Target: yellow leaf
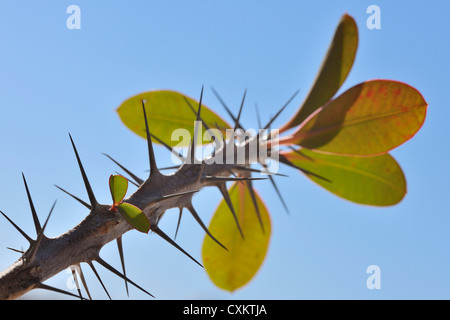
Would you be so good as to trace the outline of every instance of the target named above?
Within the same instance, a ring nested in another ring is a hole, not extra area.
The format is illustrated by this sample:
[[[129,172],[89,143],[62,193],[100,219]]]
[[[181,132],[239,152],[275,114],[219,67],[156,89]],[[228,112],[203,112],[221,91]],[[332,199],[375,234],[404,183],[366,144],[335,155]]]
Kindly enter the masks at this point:
[[[210,232],[215,235],[228,250],[228,252],[222,248],[213,240],[209,237],[205,237],[202,250],[203,264],[210,278],[214,284],[221,288],[229,291],[233,291],[247,284],[255,275],[261,266],[266,255],[269,243],[271,231],[271,223],[268,211],[265,205],[257,193],[255,192],[259,210],[264,227],[264,232],[262,231],[252,199],[247,187],[244,183],[235,183],[230,189],[230,197],[244,235],[244,240],[240,234],[238,228],[231,212],[224,199],[219,205],[211,221],[209,228]]]

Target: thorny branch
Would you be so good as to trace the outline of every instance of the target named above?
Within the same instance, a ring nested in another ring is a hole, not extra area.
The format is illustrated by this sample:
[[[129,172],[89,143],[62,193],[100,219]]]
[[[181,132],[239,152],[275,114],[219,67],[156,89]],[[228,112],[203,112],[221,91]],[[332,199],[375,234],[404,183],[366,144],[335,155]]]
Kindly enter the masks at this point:
[[[54,208],[41,228],[25,178],[23,177],[37,234],[36,240],[32,239],[5,214],[0,212],[29,242],[30,246],[14,264],[0,273],[0,299],[15,299],[36,288],[48,289],[74,296],[74,294],[43,284],[43,282],[67,268],[85,263],[89,265],[104,287],[93,263],[96,262],[125,280],[128,289],[128,283],[153,296],[126,276],[123,258],[121,237],[125,233],[133,229],[118,213],[110,210],[111,206],[98,203],[91,187],[77,150],[71,136],[71,141],[89,199],[87,203],[62,188],[57,187],[87,207],[90,211],[86,218],[74,228],[55,238],[49,238],[44,235],[44,230]],[[258,147],[268,143],[259,136],[252,138],[241,144],[236,144],[233,136],[228,142],[222,140],[219,148],[214,149],[214,156],[224,159],[223,163],[207,163],[208,158],[194,161],[196,133],[192,141],[186,158],[178,155],[184,162],[175,173],[165,175],[158,169],[153,149],[152,138],[162,142],[150,132],[145,113],[145,104],[143,100],[143,112],[146,125],[150,171],[149,177],[145,180],[139,178],[109,156],[108,156],[130,176],[139,187],[133,194],[124,201],[139,207],[149,219],[151,226],[151,231],[165,239],[197,263],[201,265],[158,227],[158,223],[166,211],[171,208],[179,208],[181,214],[184,208],[191,213],[205,231],[218,245],[227,250],[207,229],[193,207],[192,200],[193,194],[205,187],[215,186],[220,190],[233,215],[242,237],[244,237],[229,196],[226,185],[227,181],[237,181],[245,183],[252,189],[251,180],[256,179],[250,177],[251,173],[258,170],[250,168],[250,164],[255,161],[264,164],[262,158],[251,159],[249,153],[245,152],[245,163],[237,164],[236,157],[241,148],[248,149],[249,143],[256,138]],[[102,247],[113,240],[117,242],[124,272],[120,272],[101,259],[99,254]],[[239,121],[245,98],[245,93],[237,117],[234,117],[224,103],[223,104],[235,122],[235,129],[242,128]],[[197,112],[190,106],[204,126],[209,127],[201,118],[202,94]],[[90,299],[90,295],[80,268],[78,268],[79,275]],[[282,157],[279,161],[291,166],[295,166]],[[266,127],[267,129],[279,114],[278,112]],[[175,152],[172,148],[164,144],[171,152]],[[234,149],[231,153],[227,151],[230,146]]]

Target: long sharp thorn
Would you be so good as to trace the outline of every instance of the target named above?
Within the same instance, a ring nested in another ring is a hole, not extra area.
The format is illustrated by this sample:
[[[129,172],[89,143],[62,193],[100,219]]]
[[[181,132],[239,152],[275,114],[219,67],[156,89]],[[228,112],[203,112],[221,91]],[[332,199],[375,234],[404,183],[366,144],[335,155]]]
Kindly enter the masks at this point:
[[[101,153],[107,157],[117,165],[129,175],[137,184],[142,185],[144,181],[138,177],[129,170],[119,163],[114,159],[112,157],[105,153]]]
[[[108,292],[101,279],[92,262],[88,262],[89,265],[96,276],[100,283],[107,295],[110,300],[112,300],[111,297]]]
[[[197,120],[198,122],[201,118],[201,111],[202,103],[203,93],[204,87],[202,86],[199,102],[199,104],[197,114]]]
[[[265,233],[264,226],[261,216],[259,208],[257,201],[255,192],[253,188],[252,181],[247,181],[246,184],[249,192],[251,196],[252,201],[260,224],[263,234]]]
[[[9,247],[5,247],[8,249],[15,252],[19,253],[24,254],[24,251],[16,249]]]
[[[181,221],[183,209],[183,207],[178,208],[180,209],[179,212],[179,216],[176,229],[174,239],[175,241],[178,233],[178,232]]]
[[[34,257],[39,247],[42,240],[45,236],[44,237],[44,232],[50,217],[53,211],[57,201],[55,199],[55,201],[52,206],[48,216],[41,230],[38,235],[36,240],[33,244],[29,253],[26,258],[31,261]]]
[[[215,96],[216,96],[220,103],[224,108],[233,121],[234,122],[236,123],[237,121],[236,117],[235,117],[229,108],[217,92],[214,88],[211,88]],[[243,127],[239,125],[243,130]]]
[[[74,282],[76,286],[80,299],[83,300],[83,299],[80,287],[78,281],[75,270],[72,267],[71,269],[72,274],[74,281]]]
[[[180,160],[183,160],[184,158],[181,153],[182,152],[177,153],[174,149],[174,148],[169,145],[162,140],[155,136],[154,134],[150,133],[150,136],[154,139],[156,140],[166,148],[172,153],[176,155]],[[162,170],[161,168],[158,170]]]
[[[202,265],[195,259],[190,255],[175,242],[169,237],[160,229],[155,225],[153,225],[151,229],[154,232],[162,238],[168,242],[183,253],[196,263],[203,268],[203,265]]]
[[[225,167],[225,170],[230,173],[233,177],[237,177],[235,173],[229,168]]]
[[[67,291],[60,289],[44,284],[41,283],[37,285],[36,288],[42,289],[59,293],[71,296],[76,298],[80,298],[80,297]],[[82,299],[84,299],[83,297]]]
[[[314,162],[314,159],[308,156],[301,151],[301,149],[296,149],[292,146],[289,146],[290,149],[294,151],[294,152],[311,161]]]
[[[236,131],[239,128],[243,128],[240,125],[239,121],[241,116],[242,111],[245,99],[247,90],[245,90],[244,93],[239,110],[237,117],[236,117],[234,130]]]
[[[198,182],[202,179],[203,174],[206,164],[206,163],[207,162],[203,161],[200,169],[199,172],[197,179],[197,183]]]
[[[206,176],[205,179],[210,182],[225,181],[243,181],[262,180],[266,180],[266,178],[260,178],[254,177],[256,178],[250,177],[226,177],[216,176],[218,177],[212,176]]]
[[[168,170],[175,169],[179,169],[180,167],[178,164],[177,166],[173,166],[167,167],[159,168],[159,170]]]
[[[194,164],[195,162],[195,152],[193,152],[192,141],[189,141],[189,145],[187,150],[187,154],[184,162],[183,165],[188,162],[191,162],[188,164]]]
[[[159,173],[159,171],[156,164],[156,161],[152,142],[151,137],[149,130],[148,122],[146,114],[144,101],[142,99],[142,105],[145,123],[146,129],[148,148],[149,159],[150,165],[150,176],[154,175]]]
[[[38,235],[41,230],[41,226],[35,209],[31,196],[26,180],[24,175],[22,172],[22,175],[26,191],[29,202],[30,207],[32,214],[33,219],[36,231],[36,235],[37,233]]]
[[[70,134],[69,135],[70,139],[76,156],[80,171],[81,171],[82,176],[85,186],[86,190],[88,194],[91,206],[91,207],[95,209],[98,205],[98,203],[93,192],[90,184],[85,171],[84,169],[77,150]]]
[[[139,188],[141,186],[139,185],[135,182],[134,181],[129,179],[125,177],[124,177],[128,182]],[[115,173],[121,175],[123,174],[121,174],[116,171]]]
[[[193,194],[199,191],[200,190],[193,190],[191,191],[182,192],[171,194],[165,195],[159,200],[163,200],[176,197],[192,194]]]
[[[120,258],[121,263],[122,267],[123,274],[126,278],[126,273],[124,257],[123,249],[122,238],[120,235],[116,240]],[[129,296],[129,294],[128,283],[126,279],[124,279],[125,281],[125,285],[128,298]]]
[[[262,126],[259,110],[258,106],[255,102],[255,110],[257,118],[257,120],[258,128],[261,129],[262,127]]]
[[[264,171],[260,169],[256,169],[248,167],[242,166],[235,166],[233,168],[239,171],[256,172],[254,173],[266,174],[270,176],[273,175],[287,177],[287,175],[278,173],[272,173],[266,170]]]
[[[84,206],[90,210],[92,210],[92,207],[84,201],[72,194],[62,188],[57,185],[55,185],[55,187],[67,194],[76,200]]]
[[[194,206],[188,206],[187,208],[195,219],[199,224],[202,228],[207,234],[213,240],[219,245],[223,248],[228,251],[228,249],[222,244],[210,233],[208,229],[204,224],[200,217],[196,211],[193,207]]]
[[[264,128],[265,129],[269,128],[271,125],[281,113],[289,104],[295,97],[299,92],[301,90],[297,90],[289,99],[277,113],[271,119],[266,125]]]
[[[24,238],[25,236],[25,238],[30,244],[34,243],[34,240],[30,237],[19,227],[5,214],[1,211],[0,212],[11,224],[12,224],[15,229],[21,233]]]
[[[282,163],[292,167],[299,170],[304,173],[308,175],[314,176],[318,178],[328,182],[332,182],[332,181],[328,179],[317,174],[302,168],[296,165],[291,162],[286,158],[280,154],[279,157],[279,161]]]
[[[244,235],[241,228],[236,214],[231,201],[225,182],[218,184],[218,187],[222,194],[234,218],[242,239],[244,239]]]
[[[269,175],[269,178],[276,192],[282,203],[287,213],[290,214],[289,210],[279,190],[272,176]]]
[[[82,283],[88,296],[91,301],[92,299],[92,298],[88,289],[88,287],[82,270],[80,264],[78,264],[76,265],[77,269],[76,269]]]
[[[197,110],[196,112],[192,105],[189,101],[184,95],[183,97],[186,103],[194,114],[195,114],[202,123],[203,127],[207,130],[211,129],[208,126],[205,121],[203,121],[202,117],[198,115],[198,114]]]
[[[194,133],[192,142],[191,147],[191,154],[190,152],[191,159],[191,163],[194,164],[195,154],[196,147],[198,142],[198,138],[199,130],[201,131],[201,128],[197,128],[196,122],[194,128]],[[201,110],[203,94],[203,85],[202,87],[199,102],[196,121],[199,121],[200,119]]]
[[[94,260],[96,261],[101,265],[114,274],[118,276],[131,284],[145,293],[150,296],[154,298],[154,296],[144,289],[128,278],[113,267],[110,265],[105,261],[99,257],[97,256],[98,257]]]

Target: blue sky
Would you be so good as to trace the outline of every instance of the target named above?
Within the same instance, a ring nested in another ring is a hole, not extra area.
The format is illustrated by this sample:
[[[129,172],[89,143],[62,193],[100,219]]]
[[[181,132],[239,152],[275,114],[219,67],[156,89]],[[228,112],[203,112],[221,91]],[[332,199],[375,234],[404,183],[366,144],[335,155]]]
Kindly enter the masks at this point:
[[[369,79],[391,79],[405,82],[419,89],[429,104],[426,122],[415,138],[391,152],[405,171],[409,192],[400,204],[385,209],[354,204],[330,194],[294,170],[282,169],[290,177],[276,179],[292,213],[287,215],[268,182],[257,183],[257,188],[271,212],[273,233],[267,257],[255,278],[245,287],[231,294],[215,287],[202,269],[157,237],[130,232],[123,236],[128,275],[160,299],[450,299],[450,254],[448,250],[450,219],[448,207],[448,143],[449,129],[448,86],[450,43],[447,26],[450,5],[448,1],[223,1],[53,1],[0,1],[0,209],[32,235],[34,230],[20,173],[25,173],[39,216],[44,220],[53,202],[59,199],[47,229],[47,235],[55,237],[79,223],[87,214],[86,210],[52,186],[57,184],[84,198],[85,192],[68,136],[72,134],[98,199],[104,203],[109,203],[108,177],[118,169],[100,153],[106,152],[143,177],[147,168],[146,142],[131,132],[122,124],[115,111],[122,101],[135,94],[152,89],[173,89],[196,98],[205,84],[204,104],[226,116],[209,88],[216,88],[228,103],[237,110],[243,91],[247,89],[247,102],[242,118],[247,127],[257,127],[253,104],[257,102],[264,119],[268,119],[298,88],[301,92],[276,122],[280,126],[289,119],[309,90],[342,13],[354,16],[359,28],[359,46],[354,66],[341,91]],[[6,269],[19,256],[5,247],[26,248],[28,243],[4,220],[0,222],[0,270]],[[177,241],[196,258],[200,259],[204,233],[191,217],[185,215]],[[194,205],[204,220],[208,222],[221,197],[217,190],[204,190],[194,197]],[[98,267],[113,299],[127,299],[123,281]],[[74,3],[81,8],[81,30],[68,30],[66,8]],[[381,30],[368,30],[366,8],[374,3],[381,8]],[[381,267],[381,290],[368,290],[366,267],[375,264]],[[91,271],[84,266],[92,295],[99,300],[107,298]],[[102,258],[120,268],[116,245],[111,243],[102,250]],[[171,234],[176,230],[177,210],[162,219],[162,228]],[[46,283],[65,289],[69,273],[63,272]],[[65,298],[36,289],[23,298]],[[161,165],[170,164],[170,155],[158,146],[158,161]],[[132,287],[130,294],[131,299],[146,299],[145,295]]]

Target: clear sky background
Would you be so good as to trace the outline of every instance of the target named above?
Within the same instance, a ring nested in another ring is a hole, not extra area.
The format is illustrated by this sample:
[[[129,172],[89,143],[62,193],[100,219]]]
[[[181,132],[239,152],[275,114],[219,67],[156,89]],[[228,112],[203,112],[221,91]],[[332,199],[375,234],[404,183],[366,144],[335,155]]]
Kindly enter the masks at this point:
[[[108,176],[118,170],[116,166],[100,153],[106,152],[143,177],[147,168],[146,142],[127,129],[121,122],[115,110],[127,97],[152,89],[173,89],[196,98],[205,84],[204,103],[229,121],[210,88],[215,87],[236,111],[244,90],[249,90],[242,118],[247,127],[257,127],[253,104],[258,103],[263,119],[268,119],[298,88],[302,91],[275,123],[281,125],[290,118],[309,90],[342,14],[347,13],[354,17],[359,27],[359,48],[354,66],[340,92],[366,80],[381,78],[403,81],[418,89],[430,105],[425,124],[413,139],[391,152],[405,171],[409,192],[400,204],[385,209],[354,204],[334,196],[294,170],[281,168],[290,177],[276,179],[292,213],[287,215],[268,181],[255,184],[271,213],[273,230],[268,254],[256,277],[246,286],[231,294],[215,287],[204,270],[154,235],[129,232],[124,237],[127,275],[160,299],[450,299],[450,238],[448,146],[450,110],[449,105],[450,44],[449,25],[450,3],[446,1],[231,1],[208,0],[178,1],[21,1],[0,1],[0,209],[34,237],[34,229],[21,174],[25,173],[40,219],[45,219],[53,202],[59,199],[46,231],[47,236],[55,237],[79,223],[87,215],[87,210],[55,188],[55,183],[87,200],[68,134],[72,134],[97,198],[103,203],[109,203]],[[4,270],[19,256],[5,247],[27,248],[28,243],[2,218],[0,222],[0,269]],[[191,216],[185,214],[177,241],[199,260],[204,233]],[[194,206],[207,223],[221,198],[218,190],[211,188],[194,196]],[[113,299],[127,299],[123,281],[98,266],[100,273]],[[381,30],[368,30],[366,8],[373,3],[381,7]],[[81,30],[68,30],[66,9],[71,3],[81,7]],[[368,290],[366,267],[374,264],[381,267],[381,290]],[[84,270],[94,299],[108,298],[86,264]],[[121,269],[115,243],[110,243],[101,252],[102,258]],[[178,215],[175,210],[167,213],[161,222],[163,230],[173,236]],[[64,299],[61,295],[35,290],[22,297],[30,299]],[[63,272],[45,283],[65,289],[69,273]],[[157,146],[157,160],[162,166],[170,164],[170,155],[162,148]],[[146,295],[130,287],[130,299],[147,299]]]

